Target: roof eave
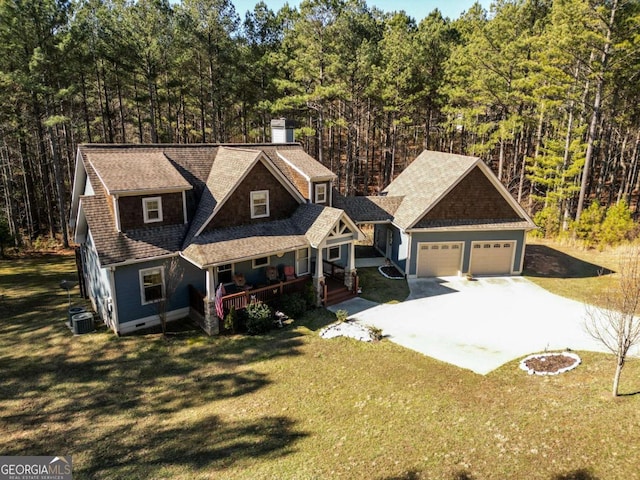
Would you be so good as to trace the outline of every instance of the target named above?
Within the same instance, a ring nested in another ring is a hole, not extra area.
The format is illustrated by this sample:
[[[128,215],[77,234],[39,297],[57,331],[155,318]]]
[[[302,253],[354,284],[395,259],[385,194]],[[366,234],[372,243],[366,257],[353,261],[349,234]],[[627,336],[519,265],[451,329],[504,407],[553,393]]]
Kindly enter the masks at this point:
[[[136,189],[108,190],[109,195],[118,196],[132,196],[154,194],[181,193],[179,192],[187,191],[193,189],[192,185],[187,186],[158,188]]]

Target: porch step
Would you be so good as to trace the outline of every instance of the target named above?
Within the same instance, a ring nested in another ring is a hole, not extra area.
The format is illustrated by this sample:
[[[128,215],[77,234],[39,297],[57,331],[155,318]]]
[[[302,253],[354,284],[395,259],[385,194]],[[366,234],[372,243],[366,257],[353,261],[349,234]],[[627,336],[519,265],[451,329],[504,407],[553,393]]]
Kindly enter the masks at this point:
[[[352,291],[345,287],[336,289],[332,289],[327,292],[327,297],[325,303],[325,307],[335,305],[342,302],[356,297],[356,296]]]

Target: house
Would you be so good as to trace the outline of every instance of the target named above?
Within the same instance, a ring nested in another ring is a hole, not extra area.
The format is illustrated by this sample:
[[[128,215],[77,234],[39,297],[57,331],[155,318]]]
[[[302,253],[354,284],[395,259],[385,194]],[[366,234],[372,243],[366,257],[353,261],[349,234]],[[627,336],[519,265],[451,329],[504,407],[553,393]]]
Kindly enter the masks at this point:
[[[379,196],[345,198],[335,192],[335,174],[305,153],[300,145],[292,142],[293,132],[288,121],[272,121],[272,137],[282,143],[259,144],[137,145],[80,145],[77,153],[70,223],[79,249],[79,276],[98,316],[117,334],[124,334],[159,324],[159,300],[165,299],[175,263],[182,274],[167,301],[167,320],[191,316],[210,334],[219,333],[220,311],[243,308],[253,299],[265,300],[313,286],[318,305],[354,294],[357,289],[354,243],[364,237],[357,224],[374,223],[374,245],[408,277],[456,275],[471,271],[475,274],[516,274],[522,271],[526,231],[535,225],[479,158],[424,151]]]
[[[506,275],[521,274],[523,267],[526,232],[536,228],[534,223],[487,166],[479,158],[424,150],[413,162],[382,191],[380,196],[347,198],[336,195],[335,206],[343,208],[356,223],[374,225],[374,246],[409,278],[451,276],[470,273],[474,275]]]
[[[218,301],[224,309],[242,308],[253,298],[264,300],[303,288],[311,282],[318,295],[318,302],[326,302],[331,290],[350,293],[356,288],[354,242],[364,236],[344,211],[332,206],[335,175],[304,152],[298,143],[238,145],[82,145],[78,148],[72,200],[71,223],[79,250],[82,278],[88,296],[99,317],[117,334],[124,334],[159,324],[158,301],[164,297],[172,260],[178,263],[181,274],[174,294],[167,299],[168,321],[191,315],[210,334],[219,333],[219,319],[216,314],[216,292],[222,283],[226,292]]]

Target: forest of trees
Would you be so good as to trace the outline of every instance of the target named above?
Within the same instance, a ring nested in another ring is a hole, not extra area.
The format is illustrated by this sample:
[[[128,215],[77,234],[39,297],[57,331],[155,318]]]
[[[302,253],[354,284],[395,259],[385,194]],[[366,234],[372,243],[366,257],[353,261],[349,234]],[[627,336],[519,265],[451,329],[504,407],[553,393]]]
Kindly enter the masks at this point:
[[[346,194],[374,194],[384,187],[424,148],[478,156],[486,161],[519,202],[532,214],[543,212],[544,223],[562,229],[580,217],[593,202],[606,207],[624,202],[636,210],[640,193],[640,0],[495,0],[488,12],[477,3],[457,19],[444,18],[437,9],[421,20],[408,17],[404,12],[384,13],[359,0],[304,0],[299,7],[272,11],[262,1],[242,18],[229,0],[0,0],[0,225],[18,241],[28,244],[39,238],[65,238],[76,148],[79,143],[174,143],[269,142],[269,120],[283,116],[297,122],[296,136],[309,153],[338,174],[340,190]]]

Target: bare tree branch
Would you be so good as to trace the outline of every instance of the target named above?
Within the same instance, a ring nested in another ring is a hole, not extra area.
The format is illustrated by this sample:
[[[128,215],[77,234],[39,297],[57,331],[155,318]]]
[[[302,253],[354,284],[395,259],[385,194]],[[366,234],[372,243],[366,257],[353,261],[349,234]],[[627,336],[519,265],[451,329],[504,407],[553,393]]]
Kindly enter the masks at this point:
[[[620,375],[630,348],[640,343],[640,319],[637,315],[640,305],[640,247],[631,247],[620,253],[619,266],[615,284],[604,292],[598,300],[598,307],[587,305],[587,310],[585,322],[585,329],[592,337],[601,343],[616,356],[616,371],[614,377],[612,394],[617,397],[619,385]]]

